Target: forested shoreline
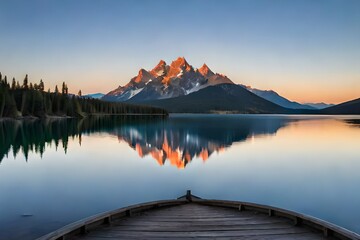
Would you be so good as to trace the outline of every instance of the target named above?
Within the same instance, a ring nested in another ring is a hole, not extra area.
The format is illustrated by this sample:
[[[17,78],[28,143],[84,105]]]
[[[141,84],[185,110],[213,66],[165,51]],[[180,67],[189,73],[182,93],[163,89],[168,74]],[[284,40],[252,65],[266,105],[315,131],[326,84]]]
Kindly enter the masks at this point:
[[[0,118],[18,118],[35,117],[39,118],[50,117],[77,117],[81,118],[91,115],[144,115],[167,115],[166,111],[162,109],[153,107],[128,104],[122,103],[108,102],[97,99],[86,98],[81,96],[81,89],[77,95],[68,93],[68,87],[64,81],[60,92],[57,85],[52,93],[49,88],[46,92],[43,80],[38,83],[29,83],[28,75],[26,75],[21,85],[14,77],[11,82],[4,76],[0,73]]]

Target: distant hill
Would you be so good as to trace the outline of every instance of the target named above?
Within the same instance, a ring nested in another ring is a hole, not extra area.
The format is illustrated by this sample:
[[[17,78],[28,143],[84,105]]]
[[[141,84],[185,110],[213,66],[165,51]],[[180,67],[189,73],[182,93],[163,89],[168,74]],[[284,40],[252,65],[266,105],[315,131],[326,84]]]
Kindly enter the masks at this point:
[[[221,84],[219,85],[211,86],[185,96],[167,99],[138,102],[139,103],[163,108],[170,112],[176,113],[176,112],[199,113],[220,113],[224,112],[239,113],[294,113],[294,110],[284,108],[258,96],[238,85],[232,84]],[[128,102],[132,102],[130,99]]]
[[[297,109],[318,109],[308,105],[297,103],[299,102],[291,101],[289,100],[284,97],[281,96],[276,92],[272,90],[262,90],[243,85],[239,85],[242,86],[251,92],[267,100],[286,108]]]
[[[316,109],[323,109],[329,107],[335,106],[335,104],[329,104],[321,102],[322,103],[304,103],[304,105],[307,105],[312,107]]]
[[[320,113],[325,114],[360,114],[360,98],[346,102],[330,107],[320,110]]]
[[[101,93],[93,93],[95,94],[91,94],[83,95],[83,97],[85,97],[97,99],[101,99],[105,94]]]
[[[252,88],[248,86],[240,85],[243,86],[248,90],[257,95],[267,100],[286,108],[297,109],[313,109],[311,110],[319,109],[323,109],[329,107],[334,106],[334,104],[329,104],[321,102],[322,103],[304,103],[302,104],[295,101],[291,101],[284,97],[280,95],[276,92],[272,90],[262,90],[254,88]]]

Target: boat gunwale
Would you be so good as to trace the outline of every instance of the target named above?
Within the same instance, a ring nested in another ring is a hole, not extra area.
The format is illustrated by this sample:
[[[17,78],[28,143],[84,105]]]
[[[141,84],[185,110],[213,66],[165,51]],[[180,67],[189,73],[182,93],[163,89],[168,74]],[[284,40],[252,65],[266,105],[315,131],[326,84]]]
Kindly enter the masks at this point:
[[[223,207],[234,208],[240,211],[255,211],[270,215],[271,216],[277,216],[286,218],[292,220],[294,225],[305,225],[313,229],[322,231],[325,237],[329,236],[333,236],[342,239],[347,239],[360,240],[360,235],[352,231],[321,219],[308,215],[285,209],[281,208],[274,207],[269,205],[264,205],[255,203],[238,201],[226,200],[200,199],[192,199],[192,202],[201,204],[206,205]]]
[[[74,235],[78,233],[86,233],[90,228],[87,227],[94,227],[99,226],[106,223],[109,223],[113,220],[120,219],[124,217],[131,216],[131,214],[140,212],[154,208],[179,205],[184,204],[189,201],[185,199],[172,199],[170,200],[164,200],[154,201],[132,205],[104,212],[90,216],[64,226],[37,239],[38,240],[48,240],[65,239],[70,233],[70,236]],[[91,226],[95,224],[97,226]]]
[[[203,199],[195,196],[188,192],[188,194],[176,199],[155,201],[137,204],[109,211],[97,214],[74,222],[41,237],[37,240],[47,240],[68,239],[66,238],[80,233],[84,233],[101,225],[108,224],[115,220],[130,216],[134,213],[139,213],[148,210],[157,208],[173,206],[185,204],[190,202],[199,204],[206,205],[230,208],[234,208],[240,211],[247,211],[258,212],[272,216],[282,217],[291,220],[295,226],[300,225],[304,225],[319,232],[323,232],[324,237],[332,236],[341,239],[360,240],[360,235],[354,232],[321,219],[311,216],[293,211],[266,205],[248,202],[224,200]]]

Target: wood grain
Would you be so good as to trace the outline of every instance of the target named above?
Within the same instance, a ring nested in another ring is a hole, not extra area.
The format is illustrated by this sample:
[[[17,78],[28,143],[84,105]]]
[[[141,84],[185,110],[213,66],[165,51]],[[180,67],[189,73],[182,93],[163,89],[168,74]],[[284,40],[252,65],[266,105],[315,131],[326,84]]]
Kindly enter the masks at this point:
[[[290,220],[275,216],[271,217],[265,214],[255,214],[254,212],[240,211],[236,211],[221,207],[209,206],[193,203],[183,205],[170,207],[163,209],[150,210],[136,216],[126,218],[118,221],[114,221],[111,225],[88,233],[88,234],[77,239],[166,239],[192,239],[196,238],[249,239],[323,239],[322,232],[312,232],[308,227],[300,227],[294,226]]]
[[[118,209],[80,220],[39,238],[39,240],[78,239],[100,240],[121,239],[205,239],[213,238],[220,239],[270,239],[297,239],[301,240],[320,239],[360,240],[360,235],[335,225],[313,217],[287,210],[259,204],[235,201],[201,199],[189,193],[175,200],[166,200],[144,203]]]

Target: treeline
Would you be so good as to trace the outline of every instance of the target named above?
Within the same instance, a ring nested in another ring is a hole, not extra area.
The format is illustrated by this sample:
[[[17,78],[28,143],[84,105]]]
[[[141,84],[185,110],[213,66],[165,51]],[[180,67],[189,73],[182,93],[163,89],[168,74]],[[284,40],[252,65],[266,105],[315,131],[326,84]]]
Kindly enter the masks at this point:
[[[61,93],[56,85],[54,92],[44,90],[45,86],[42,80],[38,83],[29,83],[28,75],[26,75],[21,85],[14,77],[10,83],[5,75],[4,78],[0,72],[0,118],[6,117],[11,118],[17,118],[29,116],[34,117],[62,116],[77,117],[84,117],[89,115],[106,114],[110,114],[114,115],[121,114],[127,115],[132,114],[161,114],[168,115],[165,110],[158,108],[121,103],[107,102],[96,99],[88,98],[81,97],[81,91],[77,94],[79,95],[69,94],[67,84],[63,81]]]

